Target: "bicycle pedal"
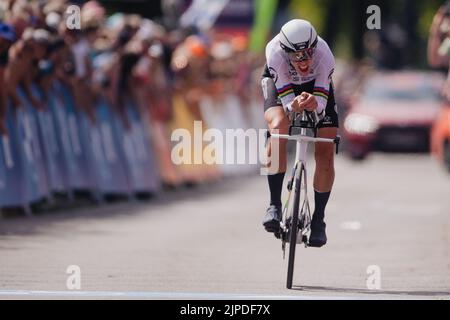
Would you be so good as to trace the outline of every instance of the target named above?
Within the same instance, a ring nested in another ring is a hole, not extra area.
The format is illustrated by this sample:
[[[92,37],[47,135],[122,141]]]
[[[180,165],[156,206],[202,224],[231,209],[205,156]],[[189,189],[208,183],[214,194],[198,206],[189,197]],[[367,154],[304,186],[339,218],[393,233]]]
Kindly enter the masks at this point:
[[[296,243],[298,244],[302,244],[302,243],[306,245],[308,241],[308,239],[306,235],[301,235],[299,230],[299,234],[298,234]]]
[[[304,244],[305,248],[309,247],[308,246],[308,239],[306,235],[303,235],[302,240],[302,241]]]

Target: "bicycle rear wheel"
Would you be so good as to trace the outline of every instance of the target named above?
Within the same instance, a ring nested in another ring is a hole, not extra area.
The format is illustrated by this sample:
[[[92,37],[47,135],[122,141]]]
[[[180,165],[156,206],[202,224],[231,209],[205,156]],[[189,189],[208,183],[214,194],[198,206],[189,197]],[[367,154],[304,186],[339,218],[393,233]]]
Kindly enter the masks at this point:
[[[289,254],[288,261],[287,284],[287,288],[290,289],[292,288],[293,277],[294,271],[295,255],[295,251],[297,242],[298,232],[299,211],[300,199],[301,186],[302,176],[304,169],[303,164],[301,164],[300,169],[299,178],[295,180],[295,184],[294,195],[291,219],[291,223],[289,227]]]

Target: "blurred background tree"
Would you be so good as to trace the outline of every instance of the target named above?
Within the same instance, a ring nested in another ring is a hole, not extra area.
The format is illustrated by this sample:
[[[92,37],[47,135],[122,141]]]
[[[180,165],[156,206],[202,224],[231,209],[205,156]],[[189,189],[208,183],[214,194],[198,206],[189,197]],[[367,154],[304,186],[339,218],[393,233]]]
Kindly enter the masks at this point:
[[[368,57],[375,61],[378,67],[395,69],[407,66],[421,68],[426,67],[426,46],[429,28],[434,15],[444,0],[291,0],[273,0],[275,11],[272,26],[272,36],[277,33],[283,24],[290,19],[298,17],[310,20],[317,29],[319,33],[330,45],[338,57],[349,60],[359,60]],[[101,0],[111,14],[118,11],[130,13],[135,12],[158,21],[164,21],[171,29],[179,11],[187,7],[193,0]],[[369,5],[378,5],[381,10],[381,30],[371,31],[367,29],[366,22],[369,16],[366,12]],[[254,0],[255,5],[260,0]],[[266,18],[271,19],[270,15]]]
[[[316,27],[318,31],[334,50],[337,56],[342,58],[359,60],[367,56],[372,56],[377,62],[380,67],[393,68],[398,68],[406,66],[426,67],[426,46],[429,28],[434,15],[444,0],[438,0],[423,1],[419,0],[333,0],[303,0],[299,1],[291,1],[290,6],[291,17],[300,17],[310,20]],[[381,10],[381,30],[371,31],[367,30],[366,21],[369,16],[366,12],[369,5],[378,5]]]

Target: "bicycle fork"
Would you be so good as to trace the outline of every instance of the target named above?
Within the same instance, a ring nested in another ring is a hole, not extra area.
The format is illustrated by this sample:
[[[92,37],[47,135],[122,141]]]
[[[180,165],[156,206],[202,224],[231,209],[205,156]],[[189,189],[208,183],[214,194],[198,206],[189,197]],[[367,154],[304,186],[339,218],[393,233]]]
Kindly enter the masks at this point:
[[[298,193],[300,195],[303,190],[304,197],[301,205],[297,203],[297,199],[294,199],[293,207],[293,211],[298,217],[298,222],[297,227],[299,230],[296,242],[299,244],[303,242],[307,247],[307,244],[305,240],[311,218],[310,217],[310,208],[307,193],[307,175],[306,166],[307,144],[297,140],[297,144],[295,161],[290,178],[287,185],[287,188],[289,192],[288,197],[283,210],[283,221],[286,221],[286,217],[293,188],[294,188],[294,194]],[[282,230],[286,233],[288,226],[282,225]]]
[[[303,192],[303,197],[301,207],[298,203],[298,208],[295,212],[298,216],[298,225],[297,244],[305,243],[304,244],[307,248],[307,239],[306,235],[309,229],[310,217],[310,208],[308,199],[307,178],[306,160],[308,143],[297,141],[296,154],[297,168],[295,176],[295,180],[296,192],[299,192],[300,196]]]

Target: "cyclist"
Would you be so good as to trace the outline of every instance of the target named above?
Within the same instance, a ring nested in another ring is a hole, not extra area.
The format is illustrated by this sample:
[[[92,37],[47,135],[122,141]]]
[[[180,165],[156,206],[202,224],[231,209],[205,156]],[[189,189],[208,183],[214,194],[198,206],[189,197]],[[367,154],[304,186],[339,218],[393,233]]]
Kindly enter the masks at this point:
[[[325,138],[336,138],[338,127],[337,107],[335,103],[332,79],[335,63],[333,54],[325,41],[318,36],[313,26],[307,20],[295,19],[285,24],[279,33],[266,45],[266,65],[262,80],[265,116],[270,132],[274,133],[287,134],[290,123],[287,116],[291,112],[316,111],[319,119],[317,126],[318,137]],[[326,244],[327,240],[324,220],[325,210],[331,191],[334,180],[334,148],[332,144],[322,143],[317,143],[315,147],[315,154],[316,168],[314,177],[315,207],[311,224],[311,233],[309,241],[309,245],[313,247],[320,247]],[[263,225],[268,232],[277,233],[282,212],[281,196],[284,176],[286,171],[286,146],[287,140],[281,138],[278,143],[278,150],[272,150],[269,137],[268,150],[269,159],[277,156],[279,160],[279,165],[276,169],[269,165],[268,181],[270,193],[270,204],[263,221]]]

